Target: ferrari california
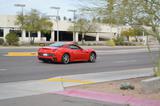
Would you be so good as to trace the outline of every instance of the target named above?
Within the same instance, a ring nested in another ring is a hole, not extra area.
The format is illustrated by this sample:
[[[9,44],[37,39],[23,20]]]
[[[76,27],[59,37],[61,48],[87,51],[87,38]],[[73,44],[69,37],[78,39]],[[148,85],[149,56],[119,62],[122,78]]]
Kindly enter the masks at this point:
[[[55,62],[67,64],[71,62],[84,61],[95,62],[96,60],[96,52],[92,49],[86,49],[86,50],[81,48],[81,47],[72,42],[55,42],[55,43],[48,45],[50,46],[44,46],[46,47],[39,48],[38,53],[38,58],[40,61],[47,62]]]

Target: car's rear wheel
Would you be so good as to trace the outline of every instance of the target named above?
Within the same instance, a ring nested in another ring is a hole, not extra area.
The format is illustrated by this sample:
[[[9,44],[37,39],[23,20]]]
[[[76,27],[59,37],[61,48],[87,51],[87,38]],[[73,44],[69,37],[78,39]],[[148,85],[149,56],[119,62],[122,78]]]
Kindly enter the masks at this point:
[[[92,52],[90,55],[89,61],[91,62],[95,62],[96,60],[96,54]]]
[[[70,62],[70,58],[68,54],[64,54],[62,57],[62,63],[67,64]]]

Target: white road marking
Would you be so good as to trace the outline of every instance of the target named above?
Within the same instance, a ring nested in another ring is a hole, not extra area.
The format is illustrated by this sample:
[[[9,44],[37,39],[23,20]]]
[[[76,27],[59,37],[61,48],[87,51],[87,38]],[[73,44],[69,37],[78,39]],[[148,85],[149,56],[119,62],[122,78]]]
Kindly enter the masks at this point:
[[[0,69],[0,71],[5,71],[9,69],[7,69]]]
[[[120,61],[116,61],[112,63],[128,63],[137,62],[137,60],[122,60]]]
[[[113,54],[121,54],[134,53],[147,52],[149,51],[146,49],[126,49],[124,50],[96,50],[96,52],[98,55],[102,55]],[[157,51],[156,47],[155,49],[151,50],[153,51]]]

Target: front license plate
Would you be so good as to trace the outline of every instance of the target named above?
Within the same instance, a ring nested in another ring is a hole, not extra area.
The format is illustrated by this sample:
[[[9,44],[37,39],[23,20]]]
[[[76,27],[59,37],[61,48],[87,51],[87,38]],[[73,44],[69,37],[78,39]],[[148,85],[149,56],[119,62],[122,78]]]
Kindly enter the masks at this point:
[[[43,54],[43,56],[48,56],[48,54]]]

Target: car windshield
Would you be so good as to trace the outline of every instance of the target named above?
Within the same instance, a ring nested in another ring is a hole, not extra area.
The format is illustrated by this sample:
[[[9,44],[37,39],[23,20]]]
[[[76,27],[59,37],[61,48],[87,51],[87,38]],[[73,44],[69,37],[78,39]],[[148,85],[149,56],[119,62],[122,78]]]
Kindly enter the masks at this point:
[[[51,47],[61,47],[65,44],[62,42],[57,42],[52,44],[48,45]]]

